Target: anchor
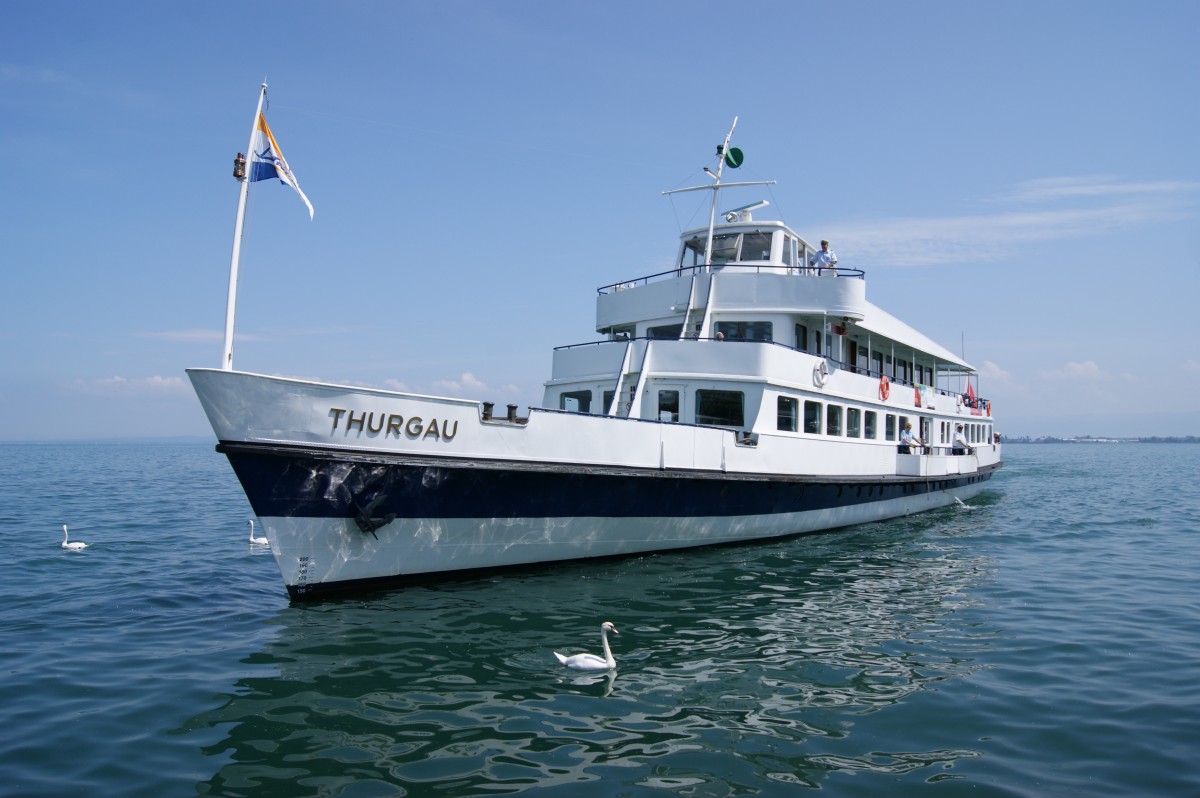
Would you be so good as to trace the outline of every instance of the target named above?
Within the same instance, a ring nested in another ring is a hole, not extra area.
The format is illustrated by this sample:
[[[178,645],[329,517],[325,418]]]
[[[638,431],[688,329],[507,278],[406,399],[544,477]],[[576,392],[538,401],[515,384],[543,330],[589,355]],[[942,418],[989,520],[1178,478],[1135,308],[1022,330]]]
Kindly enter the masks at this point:
[[[378,540],[375,530],[387,525],[395,519],[396,513],[390,513],[385,516],[379,517],[374,516],[374,511],[386,500],[386,494],[380,493],[364,507],[359,506],[356,501],[354,505],[357,512],[354,518],[356,524],[363,533],[369,533]]]

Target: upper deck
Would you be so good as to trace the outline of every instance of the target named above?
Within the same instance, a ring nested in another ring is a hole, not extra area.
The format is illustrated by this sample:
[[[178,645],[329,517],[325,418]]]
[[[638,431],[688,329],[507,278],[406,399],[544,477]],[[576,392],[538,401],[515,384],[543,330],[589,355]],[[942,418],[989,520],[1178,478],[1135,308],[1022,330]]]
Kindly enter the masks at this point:
[[[689,310],[728,311],[825,315],[857,321],[865,317],[865,273],[855,269],[818,269],[808,266],[813,250],[808,243],[783,223],[775,221],[755,222],[742,212],[737,222],[713,226],[711,264],[705,264],[704,252],[708,246],[708,228],[684,232],[674,269],[599,288],[597,302],[596,331],[606,333],[643,322],[667,324],[672,317],[682,319]],[[719,275],[719,291],[713,284]]]

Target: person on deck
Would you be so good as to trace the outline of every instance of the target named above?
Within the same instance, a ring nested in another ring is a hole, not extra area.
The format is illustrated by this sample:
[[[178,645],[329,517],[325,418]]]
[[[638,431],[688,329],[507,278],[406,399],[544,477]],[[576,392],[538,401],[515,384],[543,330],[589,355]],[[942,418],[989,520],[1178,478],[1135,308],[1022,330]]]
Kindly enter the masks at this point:
[[[899,453],[909,454],[912,453],[912,447],[920,447],[923,445],[921,441],[917,436],[913,434],[911,423],[906,423],[900,437]]]
[[[828,240],[821,240],[821,250],[814,254],[809,260],[810,266],[815,267],[819,274],[822,269],[833,268],[837,262],[836,254],[830,250]]]
[[[956,456],[960,456],[968,453],[972,453],[972,449],[968,445],[963,432],[963,424],[957,424],[956,431],[954,435],[953,443],[952,454]]]

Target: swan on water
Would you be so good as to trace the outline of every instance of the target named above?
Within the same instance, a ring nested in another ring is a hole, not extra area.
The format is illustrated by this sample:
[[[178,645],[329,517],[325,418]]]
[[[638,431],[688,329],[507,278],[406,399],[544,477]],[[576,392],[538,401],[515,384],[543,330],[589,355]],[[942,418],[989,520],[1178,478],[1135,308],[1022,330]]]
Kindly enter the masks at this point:
[[[61,548],[69,550],[78,551],[88,547],[89,544],[82,542],[69,542],[68,537],[68,527],[64,524],[62,527],[64,535],[63,540],[61,544]]]
[[[589,653],[582,653],[569,656],[565,656],[558,652],[554,652],[555,656],[562,665],[572,669],[593,671],[598,670],[610,670],[616,668],[616,662],[611,652],[607,636],[609,630],[619,636],[619,632],[611,622],[606,621],[601,624],[601,638],[604,657],[600,657]]]
[[[255,537],[254,530],[255,528],[254,519],[248,519],[249,529],[250,527],[249,536],[249,541],[251,544],[262,545],[269,545],[269,540],[265,537]]]

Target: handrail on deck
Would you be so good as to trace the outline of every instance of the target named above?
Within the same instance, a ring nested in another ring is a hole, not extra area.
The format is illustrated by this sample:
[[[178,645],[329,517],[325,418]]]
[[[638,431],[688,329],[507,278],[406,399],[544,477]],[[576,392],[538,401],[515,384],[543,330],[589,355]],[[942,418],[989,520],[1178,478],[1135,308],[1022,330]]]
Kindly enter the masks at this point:
[[[711,338],[655,338],[643,337],[616,340],[604,339],[596,341],[554,347],[553,351],[557,351],[610,344],[626,344],[630,341],[638,340],[683,343],[718,342],[725,344],[767,344],[823,358],[837,368],[877,379],[885,376],[882,372],[859,366],[853,366],[847,362],[836,360],[827,356],[820,356],[802,349],[774,341],[728,338],[721,339]],[[978,395],[972,404],[962,393],[932,386],[925,386],[933,389],[937,394],[945,396],[962,396],[964,406],[980,409],[985,408],[990,400]],[[921,384],[908,381],[891,375],[887,375],[890,382],[894,385],[915,387]]]
[[[734,262],[709,266],[700,265],[678,268],[600,287],[596,291],[601,295],[648,284],[653,281],[669,277],[678,277],[687,274],[695,274],[707,271],[720,272],[727,268],[736,268],[740,270],[753,270],[757,273],[769,273],[787,276],[829,276],[825,273],[831,273],[836,277],[845,277],[865,279],[864,270],[838,266],[819,269],[813,267],[738,263]]]

